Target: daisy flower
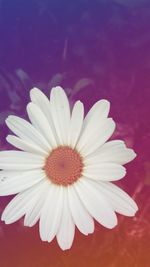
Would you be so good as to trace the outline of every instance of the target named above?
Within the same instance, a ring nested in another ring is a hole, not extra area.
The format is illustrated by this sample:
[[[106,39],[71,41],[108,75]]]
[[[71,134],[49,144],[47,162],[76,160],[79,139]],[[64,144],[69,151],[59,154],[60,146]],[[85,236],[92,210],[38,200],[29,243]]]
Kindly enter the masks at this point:
[[[7,141],[20,150],[0,151],[0,167],[2,170],[0,173],[0,195],[3,196],[17,194],[10,202],[3,212],[2,219],[7,225],[15,222],[24,216],[24,225],[30,227],[34,225],[39,221],[39,229],[41,240],[51,242],[56,237],[60,248],[64,250],[69,249],[72,245],[75,233],[75,225],[80,232],[86,235],[94,232],[94,219],[103,226],[110,229],[114,228],[117,224],[117,219],[116,212],[128,216],[134,216],[138,208],[135,202],[123,191],[111,182],[121,179],[126,175],[125,167],[121,166],[134,159],[136,155],[132,149],[128,149],[123,141],[118,140],[112,141],[108,141],[115,128],[115,122],[108,116],[110,105],[107,100],[101,100],[95,103],[84,119],[84,108],[81,102],[77,100],[71,112],[68,100],[64,90],[60,87],[56,87],[51,89],[50,100],[37,88],[33,88],[30,93],[31,101],[27,106],[27,112],[31,123],[16,116],[9,116],[6,120],[6,124],[15,135],[7,135]]]

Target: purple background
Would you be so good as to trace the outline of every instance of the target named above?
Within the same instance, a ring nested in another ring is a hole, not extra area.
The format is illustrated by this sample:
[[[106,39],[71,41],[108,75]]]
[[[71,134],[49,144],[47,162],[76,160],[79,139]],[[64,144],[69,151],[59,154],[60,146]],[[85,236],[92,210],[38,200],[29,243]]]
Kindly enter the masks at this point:
[[[96,224],[95,234],[86,237],[77,232],[72,249],[66,252],[61,251],[55,241],[50,244],[41,243],[38,233],[38,226],[31,229],[23,227],[22,220],[10,226],[6,226],[1,221],[0,226],[0,267],[64,267],[68,266],[97,267],[150,267],[150,261],[150,151],[149,147],[150,133],[150,121],[149,117],[150,93],[150,0],[106,0],[92,1],[82,0],[70,1],[32,0],[28,1],[18,0],[11,1],[1,0],[0,5],[0,140],[1,150],[12,148],[4,141],[8,132],[4,122],[8,114],[15,114],[26,118],[25,108],[29,100],[29,90],[34,86],[40,87],[48,96],[51,86],[61,85],[65,88],[70,100],[71,106],[77,98],[84,102],[87,112],[94,102],[102,98],[108,99],[111,103],[111,115],[117,123],[117,128],[113,137],[125,140],[127,145],[134,148],[138,155],[135,161],[127,165],[128,176],[117,184],[134,197],[140,209],[135,218],[129,218],[118,215],[119,223],[118,227],[110,231]],[[12,197],[1,197],[0,208],[1,212]]]

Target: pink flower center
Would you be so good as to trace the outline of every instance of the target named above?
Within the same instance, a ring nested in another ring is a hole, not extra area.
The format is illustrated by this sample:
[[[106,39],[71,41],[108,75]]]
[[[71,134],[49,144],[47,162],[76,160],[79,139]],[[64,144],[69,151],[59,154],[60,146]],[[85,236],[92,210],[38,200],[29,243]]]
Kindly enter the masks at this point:
[[[54,183],[59,185],[63,185],[66,186],[72,184],[78,180],[81,177],[83,168],[83,162],[81,157],[79,153],[75,150],[67,146],[61,146],[52,151],[48,157],[47,157],[45,166],[44,168],[48,178]]]

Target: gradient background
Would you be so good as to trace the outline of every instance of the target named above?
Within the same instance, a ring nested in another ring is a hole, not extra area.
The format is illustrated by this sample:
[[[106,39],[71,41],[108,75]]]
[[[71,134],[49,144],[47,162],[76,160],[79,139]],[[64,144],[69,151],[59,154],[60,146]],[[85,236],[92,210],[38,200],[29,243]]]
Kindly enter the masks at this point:
[[[111,114],[117,123],[117,128],[113,138],[120,138],[126,141],[127,145],[134,148],[138,155],[135,161],[127,165],[128,176],[117,184],[132,196],[138,204],[140,210],[134,218],[118,216],[119,224],[114,230],[108,230],[97,224],[94,234],[87,237],[76,231],[75,241],[71,250],[64,252],[60,250],[55,240],[50,244],[41,242],[38,233],[38,226],[31,228],[23,227],[23,221],[7,226],[0,222],[0,267],[74,267],[78,266],[87,267],[150,267],[150,150],[148,146],[150,138],[150,121],[149,117],[150,95],[150,0],[103,0],[99,1],[77,0],[73,1],[31,0],[15,0],[11,1],[1,0],[0,5],[0,137],[0,150],[12,148],[6,144],[5,138],[8,132],[4,122],[8,114],[16,114],[26,118],[25,106],[29,100],[29,90],[34,86],[39,86],[47,95],[51,86],[60,85],[65,87],[71,103],[78,99],[84,102],[86,111],[92,106],[94,102],[102,98],[108,99],[111,103]],[[0,197],[0,211],[1,212],[12,197]]]

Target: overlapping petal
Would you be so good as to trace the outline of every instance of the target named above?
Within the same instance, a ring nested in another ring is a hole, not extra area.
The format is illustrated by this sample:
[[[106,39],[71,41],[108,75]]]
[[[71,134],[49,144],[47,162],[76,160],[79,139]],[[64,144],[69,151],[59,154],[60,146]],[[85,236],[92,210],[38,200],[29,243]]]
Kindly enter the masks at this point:
[[[93,179],[105,181],[113,181],[118,180],[124,177],[126,173],[126,171],[124,167],[118,164],[112,163],[107,163],[103,162],[99,164],[95,164],[94,160],[93,163],[93,164],[85,166],[83,170],[83,176]]]
[[[16,136],[10,135],[9,134],[6,138],[7,142],[19,149],[24,151],[27,152],[37,154],[44,156],[47,156],[48,154],[48,152],[44,150],[39,146],[35,144],[31,141],[28,141],[24,139],[24,140]]]
[[[0,151],[0,168],[6,170],[21,170],[21,171],[33,169],[38,169],[43,167],[44,165],[45,159],[44,157],[39,155],[35,155],[35,154],[22,151],[19,151],[11,150],[9,151]]]
[[[30,95],[31,101],[38,106],[45,116],[46,117],[51,129],[52,129],[54,136],[55,134],[55,139],[57,143],[57,145],[59,145],[59,141],[57,136],[54,124],[52,117],[50,104],[50,100],[47,97],[42,91],[37,88],[33,88],[32,90],[31,88]]]
[[[48,180],[47,179],[43,179],[45,180],[42,180],[42,184],[40,192],[37,192],[39,193],[35,195],[38,196],[32,200],[32,206],[29,201],[29,203],[28,208],[27,208],[24,220],[24,225],[27,226],[31,227],[35,225],[38,221],[40,219],[41,213],[42,210],[48,193],[50,184]]]
[[[83,204],[73,186],[70,186],[68,189],[68,197],[71,214],[74,222],[77,227],[81,233],[85,234],[86,235],[90,233],[93,233],[94,229],[94,223],[93,219],[86,209],[83,205]]]
[[[62,250],[66,250],[71,248],[73,241],[75,233],[75,225],[72,218],[71,213],[69,206],[68,199],[68,193],[66,189],[64,188],[63,204],[62,209],[62,213],[61,222],[59,226],[59,228],[57,234],[57,240],[59,245]]]
[[[114,140],[106,143],[96,151],[92,154],[86,157],[85,160],[85,164],[89,164],[89,165],[93,164],[93,161],[96,164],[101,164],[104,162],[108,162],[120,164],[122,165],[127,163],[131,161],[136,157],[136,153],[133,150],[126,147],[124,142],[119,140]]]
[[[30,170],[32,171],[27,171],[22,173],[15,176],[13,174],[13,177],[0,182],[0,196],[10,195],[18,193],[25,190],[26,189],[35,185],[39,182],[45,178],[45,172],[42,170]]]
[[[53,184],[51,184],[41,213],[40,220],[40,236],[43,241],[46,241],[51,242],[57,233],[59,226],[61,223],[61,217],[63,206],[63,201],[64,194],[63,189],[61,186],[57,186]]]
[[[93,186],[91,186],[88,180],[84,178],[81,178],[74,186],[79,197],[89,213],[90,213],[91,216],[96,219],[99,223],[107,228],[114,228],[117,224],[117,218],[113,209],[109,204],[106,197],[100,193],[97,189],[97,188],[96,184],[93,184]]]
[[[72,147],[73,148],[75,148],[76,144],[78,140],[82,129],[84,116],[84,108],[83,104],[79,101],[77,101],[74,106],[72,112],[71,118],[69,131],[68,134],[68,145]]]
[[[137,205],[133,199],[125,192],[117,186],[109,182],[105,182],[99,181],[99,182],[95,184],[95,185],[99,191],[99,193],[105,195],[105,196],[110,204],[113,208],[115,212],[119,213],[126,216],[134,216],[138,209]],[[93,181],[89,181],[92,187],[93,185]]]
[[[35,127],[45,138],[48,142],[50,144],[51,148],[55,148],[57,145],[57,144],[54,133],[53,132],[47,119],[44,114],[37,105],[31,102],[27,106],[28,117],[29,116],[31,122]]]
[[[48,152],[50,151],[50,145],[47,141],[40,133],[36,128],[27,121],[23,119],[16,116],[14,116],[11,115],[6,119],[6,123],[7,125],[13,133],[14,132],[18,137],[22,138],[21,139],[33,144],[34,145],[36,145],[41,149]]]
[[[6,207],[3,212],[2,215],[1,219],[7,224],[9,224],[13,223],[18,220],[27,212],[31,209],[32,209],[35,203],[38,199],[38,197],[43,191],[46,185],[46,183],[44,180],[40,182],[35,186],[30,188],[20,193],[13,198]]]
[[[60,144],[63,145],[67,145],[68,139],[68,135],[70,124],[70,108],[69,104],[68,99],[64,91],[61,87],[57,86],[58,87],[52,88],[50,96],[50,100],[51,106],[50,104],[51,109],[51,113],[57,136],[58,136]]]
[[[92,153],[106,142],[110,137],[114,131],[115,127],[115,125],[114,121],[110,118],[106,119],[97,121],[91,120],[84,131],[82,132],[76,147],[77,147],[78,151],[85,157],[90,154]]]

